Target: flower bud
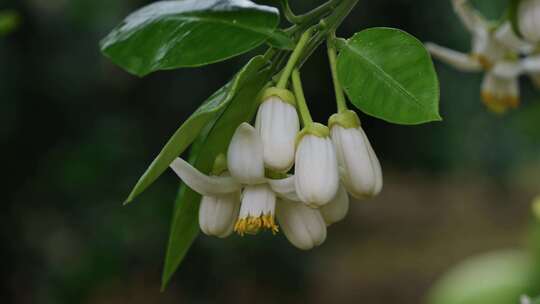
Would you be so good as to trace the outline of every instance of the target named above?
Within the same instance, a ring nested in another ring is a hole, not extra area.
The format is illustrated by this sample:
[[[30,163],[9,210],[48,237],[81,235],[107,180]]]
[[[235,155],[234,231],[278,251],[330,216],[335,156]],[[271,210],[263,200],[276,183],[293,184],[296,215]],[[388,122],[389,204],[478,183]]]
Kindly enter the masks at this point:
[[[320,245],[325,241],[327,232],[325,223],[319,211],[315,209],[312,209],[299,202],[292,202],[285,200],[279,200],[276,212],[278,221],[283,232],[287,239],[296,247],[303,250],[308,250]]]
[[[333,115],[330,119],[329,124],[331,128],[331,132],[332,140],[334,144],[339,165],[341,178],[347,190],[356,198],[363,198],[375,196],[381,191],[383,182],[381,169],[379,161],[372,148],[368,139],[360,125],[357,115],[352,111]],[[348,121],[344,121],[343,117],[347,118],[347,116],[351,117]]]
[[[227,159],[228,168],[231,175],[242,184],[257,184],[265,181],[264,176],[263,147],[262,142],[256,130],[252,126],[247,123],[242,123],[236,130],[232,138],[228,148]]]
[[[518,7],[517,15],[519,30],[523,37],[528,41],[535,44],[540,42],[540,0],[522,0]]]
[[[234,229],[239,235],[250,234],[257,234],[262,229],[266,229],[270,230],[274,233],[277,233],[278,228],[274,220],[276,202],[276,198],[274,193],[267,184],[261,184],[255,185],[246,186],[242,195],[242,201],[238,220],[235,225]]]
[[[299,119],[296,111],[294,97],[289,91],[271,88],[264,94],[274,94],[264,97],[263,101],[258,110],[256,121],[256,128],[260,135],[263,145],[264,162],[267,168],[276,171],[284,172],[289,170],[293,164],[295,152],[295,138],[299,130]]]
[[[504,113],[510,108],[516,108],[519,104],[519,86],[517,77],[503,77],[491,72],[485,74],[482,85],[481,96],[484,103],[488,109],[496,113]]]
[[[301,201],[311,207],[320,207],[326,204],[335,197],[338,189],[339,183],[338,169],[335,150],[331,140],[328,136],[329,132],[325,126],[319,124],[314,125],[321,130],[325,130],[322,135],[307,128],[302,131],[299,135],[300,137],[296,154],[295,167],[295,186],[297,194]]]
[[[334,223],[338,222],[344,219],[349,209],[349,197],[347,192],[344,186],[340,185],[339,189],[334,199],[320,209],[321,214],[327,226],[329,226]]]
[[[224,238],[228,236],[232,233],[235,222],[238,217],[240,206],[240,197],[239,192],[232,193],[218,196],[203,196],[201,202],[199,213],[199,224],[202,231],[209,236],[215,236],[220,238]]]

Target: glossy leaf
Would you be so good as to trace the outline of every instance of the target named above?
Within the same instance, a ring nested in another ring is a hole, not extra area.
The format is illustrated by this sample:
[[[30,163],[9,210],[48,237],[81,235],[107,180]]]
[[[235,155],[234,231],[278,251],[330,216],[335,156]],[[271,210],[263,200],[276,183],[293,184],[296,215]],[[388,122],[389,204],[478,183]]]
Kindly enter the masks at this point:
[[[114,62],[129,72],[142,76],[157,70],[185,67],[199,66],[216,62],[235,56],[255,48],[270,37],[275,36],[274,31],[279,22],[279,13],[277,9],[267,6],[258,5],[248,0],[183,0],[179,1],[159,1],[144,7],[130,15],[101,42],[101,51]]]
[[[226,107],[236,94],[238,88],[242,86],[251,79],[252,75],[262,68],[266,63],[265,59],[261,56],[257,56],[252,59],[231,81],[217,91],[196,110],[180,127],[169,140],[138,181],[128,197],[125,203],[129,203],[152,184],[168,167],[173,160],[185,151],[190,144],[196,139],[202,129],[217,115]]]
[[[430,56],[420,41],[408,34],[400,30],[388,28],[373,28],[359,32],[343,44],[337,62],[338,78],[351,101],[357,108],[370,115],[396,124],[417,124],[432,121],[441,120],[439,113],[439,86],[436,74]]]
[[[265,85],[270,79],[271,75],[268,69],[244,76],[246,80],[242,87],[238,89],[234,97],[223,113],[208,126],[193,145],[192,156],[193,164],[201,171],[207,173],[211,170],[216,155],[226,152],[229,143],[235,130],[240,123],[250,121],[255,114],[258,106],[258,95]],[[162,289],[164,289],[174,273],[178,268],[191,244],[198,234],[198,207],[200,200],[200,196],[187,187],[183,186],[185,190],[181,191],[177,200],[172,222],[162,279]]]

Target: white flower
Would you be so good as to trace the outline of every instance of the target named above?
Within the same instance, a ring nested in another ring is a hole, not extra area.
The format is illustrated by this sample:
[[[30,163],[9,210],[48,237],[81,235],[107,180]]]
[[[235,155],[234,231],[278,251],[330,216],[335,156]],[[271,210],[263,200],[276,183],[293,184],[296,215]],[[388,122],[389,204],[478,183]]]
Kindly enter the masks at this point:
[[[304,250],[308,250],[323,243],[326,238],[326,225],[319,211],[315,209],[312,209],[299,202],[293,202],[285,200],[279,200],[276,212],[277,212],[277,219],[284,234],[291,243],[298,248]]]
[[[228,147],[227,160],[229,171],[234,178],[239,182],[243,184],[258,184],[264,182],[264,175],[265,171],[263,157],[263,144],[257,132],[252,126],[247,123],[242,123],[236,130]]]
[[[481,94],[484,104],[492,111],[496,113],[504,113],[510,108],[516,108],[519,104],[519,86],[518,77],[521,70],[519,63],[509,62],[502,62],[486,73],[483,80]]]
[[[524,295],[522,295],[520,299],[520,303],[523,304],[530,304],[532,303],[531,300],[528,296]]]
[[[234,227],[235,231],[242,236],[246,233],[251,234],[257,234],[261,228],[271,230],[274,234],[278,232],[278,228],[274,220],[276,204],[276,196],[267,184],[261,184],[259,185],[254,185],[246,186],[242,195],[242,201],[239,218]]]
[[[325,222],[328,226],[332,224],[340,221],[345,218],[346,214],[348,213],[349,207],[349,197],[347,192],[344,186],[340,185],[339,189],[334,199],[320,209],[321,214]]]
[[[465,54],[430,43],[426,43],[427,48],[433,56],[463,71],[485,71],[486,74],[482,86],[482,100],[489,109],[498,113],[504,112],[508,109],[516,107],[519,103],[519,95],[518,76],[522,72],[519,58],[520,54],[530,54],[534,49],[534,45],[522,40],[515,34],[509,21],[503,23],[496,28],[475,11],[466,0],[453,0],[454,9],[472,36],[472,49],[470,54]]]
[[[296,153],[295,168],[295,186],[297,194],[301,201],[311,207],[320,207],[326,204],[333,199],[337,192],[339,184],[338,168],[335,150],[329,135],[328,128],[319,124],[316,124],[304,129],[301,134]],[[316,129],[314,131],[308,128]]]
[[[519,4],[518,8],[517,15],[519,30],[525,39],[530,42],[535,44],[540,42],[540,0],[522,0]]]
[[[264,162],[267,168],[275,171],[284,172],[288,171],[293,165],[295,152],[295,140],[296,136],[299,131],[299,120],[295,105],[294,95],[288,91],[275,88],[269,88],[264,94],[268,96],[263,97],[263,101],[258,110],[256,121],[256,128],[260,135],[263,145]]]
[[[319,210],[310,208],[298,201],[291,202],[299,199],[295,186],[296,180],[295,176],[289,176],[282,179],[268,179],[258,174],[243,174],[250,171],[241,168],[240,156],[227,157],[233,161],[237,161],[236,176],[253,176],[259,183],[241,183],[233,176],[227,176],[227,170],[220,176],[209,176],[200,172],[184,160],[178,158],[171,164],[171,168],[176,172],[189,187],[203,195],[199,212],[199,219],[201,230],[206,234],[225,238],[234,230],[240,235],[255,234],[265,229],[275,234],[279,229],[276,223],[280,224],[285,235],[293,245],[301,249],[308,250],[323,243],[326,237],[326,222]],[[259,141],[253,137],[253,129],[248,125],[241,125],[235,134],[237,147],[228,150],[245,155],[245,151],[260,151],[250,145],[259,145]],[[337,196],[333,196],[326,212],[327,220],[329,224],[343,218],[347,212],[348,204],[348,196],[341,193]],[[225,169],[225,165],[217,160],[214,168]],[[253,154],[248,164],[255,168],[253,159],[261,159]],[[241,199],[239,192],[243,188]],[[338,181],[336,164],[336,181]]]
[[[333,115],[330,119],[329,123],[331,130],[331,135],[336,151],[340,171],[341,179],[349,193],[357,198],[363,198],[375,196],[381,191],[383,185],[381,167],[378,159],[374,152],[368,139],[360,125],[357,115],[352,111],[348,111],[343,113]]]
[[[240,203],[239,193],[241,185],[231,177],[224,174],[223,176],[208,176],[203,174],[181,158],[177,158],[170,166],[177,175],[193,190],[203,195],[201,201],[199,212],[199,224],[201,229],[205,234],[222,238],[227,237],[231,233],[238,215]]]

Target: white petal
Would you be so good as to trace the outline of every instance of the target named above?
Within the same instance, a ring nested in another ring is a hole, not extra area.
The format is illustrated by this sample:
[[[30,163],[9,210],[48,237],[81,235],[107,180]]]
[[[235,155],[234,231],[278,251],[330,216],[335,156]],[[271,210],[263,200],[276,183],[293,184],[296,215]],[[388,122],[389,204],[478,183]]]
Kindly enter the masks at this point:
[[[482,67],[479,62],[469,55],[459,52],[437,45],[433,43],[426,43],[425,45],[431,54],[436,58],[454,67],[459,70],[464,71],[481,71]]]
[[[199,171],[186,161],[180,158],[177,158],[169,165],[185,184],[195,191],[203,195],[210,195],[208,196],[230,193],[240,190],[241,185],[236,180],[231,177],[225,176],[207,176]]]
[[[242,123],[236,130],[229,145],[227,157],[229,171],[233,177],[243,184],[255,184],[264,182],[264,173],[263,150],[262,142],[256,130],[250,125],[246,123]]]
[[[300,142],[296,153],[295,170],[295,185],[296,191],[301,201],[312,207],[320,207],[326,204],[333,199],[337,192],[339,183],[338,169],[336,155],[332,142],[329,137],[324,138],[309,134],[303,136]]]
[[[376,195],[382,190],[382,172],[380,164],[362,127],[346,129],[336,124],[332,128],[331,132],[332,136],[332,140],[336,149],[337,158],[340,168],[341,178],[347,189],[354,197],[359,198],[371,197]]]
[[[293,201],[301,201],[296,192],[295,183],[295,179],[293,175],[283,179],[266,179],[271,188],[277,195],[278,197],[286,199]]]
[[[320,209],[321,214],[325,222],[328,226],[332,224],[340,221],[345,218],[346,214],[348,213],[349,207],[349,197],[343,185],[341,185],[335,198],[329,203],[321,208]]]
[[[508,21],[500,26],[495,33],[495,38],[499,43],[503,45],[507,48],[520,53],[527,54],[534,50],[534,46],[531,44],[519,38],[515,33],[510,22]]]
[[[491,72],[495,75],[499,77],[506,78],[514,78],[519,76],[523,71],[523,64],[520,62],[516,60],[517,61],[512,61],[506,60],[508,61],[501,61],[497,62],[495,66],[492,68]]]
[[[295,107],[288,103],[284,102],[277,97],[270,97],[269,100],[264,101],[259,108],[256,121],[256,127],[262,140],[264,153],[264,162],[267,167],[273,170],[283,172],[287,171],[292,167],[295,153],[295,140],[296,136],[299,131],[299,119]]]
[[[521,63],[523,70],[529,73],[540,73],[540,55],[536,55],[534,56],[529,56],[521,60]]]
[[[482,91],[490,94],[499,99],[503,98],[512,97],[518,98],[519,94],[519,90],[518,81],[516,77],[500,77],[493,73],[486,73],[484,80],[482,84]]]
[[[465,26],[470,32],[474,33],[480,30],[486,29],[488,26],[488,22],[465,0],[451,0],[455,11],[460,19]]]
[[[259,217],[269,214],[273,216],[275,212],[276,198],[274,193],[267,184],[260,184],[258,185],[254,185],[246,186],[242,194],[242,203],[239,218],[241,219],[251,217]]]
[[[540,42],[540,0],[522,0],[519,5],[517,14],[518,16],[518,25],[521,33],[527,41],[537,44],[536,43]]]
[[[232,233],[235,222],[238,217],[240,205],[240,195],[239,191],[234,193],[217,196],[203,196],[201,202],[199,213],[199,222],[201,230],[206,234],[210,236],[216,236],[222,238],[229,236]]]
[[[473,35],[472,44],[472,50],[471,52],[473,55],[480,63],[485,69],[489,69],[494,63],[502,59],[507,55],[510,50],[496,40],[494,38],[491,32],[486,30],[487,31],[481,31]]]
[[[315,209],[312,209],[302,204],[283,200],[279,200],[277,208],[277,219],[280,225],[282,231],[288,240],[296,247],[303,250],[308,250],[320,245],[325,241],[327,232],[325,223],[319,211]]]
[[[517,77],[512,77],[508,78],[504,77],[500,77],[491,72],[485,74],[482,86],[482,98],[486,106],[491,110],[498,113],[503,113],[508,109],[517,107],[519,103],[519,85]]]

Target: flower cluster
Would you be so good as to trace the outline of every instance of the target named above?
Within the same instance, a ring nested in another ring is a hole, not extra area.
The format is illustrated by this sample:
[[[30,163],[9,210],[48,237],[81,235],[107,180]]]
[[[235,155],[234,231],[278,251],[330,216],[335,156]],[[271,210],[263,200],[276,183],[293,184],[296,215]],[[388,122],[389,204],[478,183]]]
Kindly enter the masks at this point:
[[[518,10],[519,29],[525,39],[519,38],[513,30],[510,20],[496,26],[485,19],[465,0],[451,0],[456,12],[472,36],[471,51],[468,55],[430,43],[425,44],[433,56],[451,65],[460,70],[474,72],[481,71],[485,72],[481,90],[481,97],[487,108],[496,113],[503,113],[512,108],[516,108],[519,104],[519,84],[518,79],[521,74],[528,74],[536,85],[540,87],[540,50],[536,47],[540,41],[540,20],[535,16],[540,16],[540,0],[527,0],[521,1]]]
[[[234,231],[240,235],[255,234],[266,229],[275,234],[281,230],[292,244],[301,249],[307,250],[324,243],[328,226],[345,218],[349,208],[349,195],[359,199],[371,197],[378,194],[382,187],[382,176],[380,164],[363,129],[357,115],[353,111],[345,110],[331,116],[327,126],[304,119],[301,131],[297,106],[306,106],[303,97],[281,88],[273,87],[265,90],[256,116],[255,127],[245,122],[238,126],[230,142],[226,156],[222,155],[216,159],[213,172],[209,176],[200,172],[183,159],[177,158],[170,166],[191,189],[202,195],[199,216],[200,228],[205,234],[222,238],[227,237]]]

